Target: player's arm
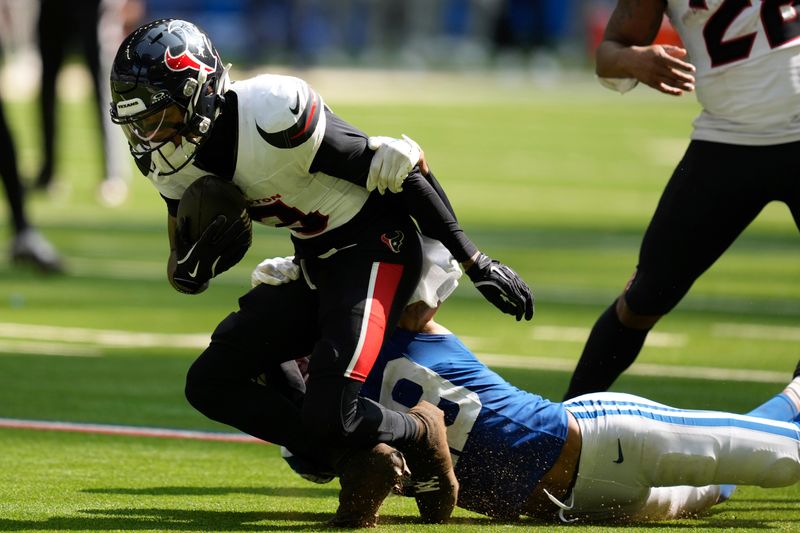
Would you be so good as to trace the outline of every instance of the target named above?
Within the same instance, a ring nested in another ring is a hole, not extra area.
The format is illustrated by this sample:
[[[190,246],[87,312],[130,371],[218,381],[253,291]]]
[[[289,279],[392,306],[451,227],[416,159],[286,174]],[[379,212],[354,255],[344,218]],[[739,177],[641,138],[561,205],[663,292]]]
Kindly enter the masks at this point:
[[[687,51],[683,48],[671,45],[652,44],[660,28],[667,5],[666,0],[619,0],[608,22],[603,39],[596,52],[596,72],[601,82],[608,87],[624,92],[634,86],[636,82],[641,82],[663,93],[678,96],[694,90],[694,66],[683,60],[687,55]]]
[[[519,320],[523,317],[530,321],[533,314],[533,298],[529,287],[513,270],[481,253],[461,228],[456,218],[455,213],[444,191],[428,168],[424,160],[424,154],[419,150],[419,162],[425,169],[424,173],[417,164],[401,181],[398,195],[410,215],[416,220],[423,234],[440,241],[463,266],[467,274],[484,297],[505,313],[513,315]],[[327,125],[323,141],[310,167],[309,172],[322,172],[366,187],[373,157],[380,154],[369,149],[367,136],[326,109]],[[380,150],[388,147],[383,144]]]
[[[507,266],[480,252],[460,226],[453,209],[443,189],[430,170],[426,176],[416,166],[404,181],[402,192],[398,195],[404,203],[409,214],[415,219],[424,235],[440,241],[463,267],[466,273],[475,286],[484,297],[503,312],[515,316],[518,321],[524,318],[530,321],[534,312],[533,296],[529,287],[516,272]]]
[[[345,121],[326,107],[326,127],[324,137],[311,165],[309,172],[321,172],[362,186],[371,191],[376,189],[383,195],[386,191],[399,192],[402,188],[402,183],[411,170],[418,165],[427,173],[427,165],[424,154],[418,144],[405,135],[400,139],[381,136],[369,137],[358,129]]]

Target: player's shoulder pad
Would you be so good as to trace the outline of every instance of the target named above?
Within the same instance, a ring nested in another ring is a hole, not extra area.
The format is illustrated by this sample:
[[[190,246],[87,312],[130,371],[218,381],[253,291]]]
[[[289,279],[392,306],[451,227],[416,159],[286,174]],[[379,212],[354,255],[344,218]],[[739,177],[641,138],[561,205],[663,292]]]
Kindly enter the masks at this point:
[[[255,121],[256,130],[263,140],[274,147],[283,149],[294,148],[306,142],[324,121],[319,119],[324,115],[322,98],[304,80],[290,76],[268,74],[237,82],[230,88],[238,95],[240,121]]]

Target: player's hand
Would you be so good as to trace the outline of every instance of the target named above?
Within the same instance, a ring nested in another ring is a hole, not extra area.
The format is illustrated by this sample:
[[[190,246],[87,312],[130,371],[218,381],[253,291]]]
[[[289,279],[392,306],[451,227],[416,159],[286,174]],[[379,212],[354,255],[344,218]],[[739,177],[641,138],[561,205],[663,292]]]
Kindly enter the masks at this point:
[[[683,60],[687,55],[687,51],[683,48],[671,45],[650,45],[652,46],[638,47],[634,46],[629,48],[629,69],[635,78],[641,82],[663,93],[678,96],[686,92],[693,92],[695,87],[695,66]]]
[[[529,287],[516,272],[509,267],[491,258],[481,252],[471,266],[465,272],[483,296],[503,312],[515,316],[518,322],[523,318],[530,321],[534,313],[534,306],[533,297]]]
[[[185,238],[186,232],[183,228],[188,220],[180,220],[176,229],[176,265],[172,277],[173,285],[177,290],[190,294],[197,294],[206,288],[210,279],[232,267],[242,255],[231,253],[249,247],[251,235],[245,222],[238,217],[229,224],[226,216],[220,214],[208,226],[197,241],[191,242]]]
[[[388,191],[394,193],[402,191],[402,183],[414,167],[420,163],[423,173],[427,174],[427,166],[424,160],[423,153],[419,145],[403,133],[401,139],[381,136],[369,137],[368,142],[368,147],[375,152],[371,162],[366,184],[367,191],[377,190],[381,195]]]
[[[300,266],[293,262],[294,256],[267,258],[259,264],[253,271],[251,275],[251,284],[253,288],[259,284],[276,285],[280,285],[299,278],[300,272]]]

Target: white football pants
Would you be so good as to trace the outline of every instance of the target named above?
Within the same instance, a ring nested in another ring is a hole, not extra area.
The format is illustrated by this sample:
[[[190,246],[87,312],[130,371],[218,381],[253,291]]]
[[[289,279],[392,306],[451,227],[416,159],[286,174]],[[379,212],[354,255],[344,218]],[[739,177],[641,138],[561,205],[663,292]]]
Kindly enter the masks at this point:
[[[636,396],[616,393],[595,393],[581,396],[564,403],[565,408],[577,418],[582,434],[582,447],[577,480],[562,517],[601,520],[660,520],[695,514],[717,504],[720,484],[754,485],[764,487],[788,486],[800,481],[800,425],[722,412],[677,409]]]

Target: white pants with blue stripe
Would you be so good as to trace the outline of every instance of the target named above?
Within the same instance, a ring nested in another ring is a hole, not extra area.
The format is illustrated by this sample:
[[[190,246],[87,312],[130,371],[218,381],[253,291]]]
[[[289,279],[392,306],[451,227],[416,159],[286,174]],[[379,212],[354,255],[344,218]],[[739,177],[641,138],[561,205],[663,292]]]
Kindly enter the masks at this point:
[[[718,503],[720,484],[754,485],[764,487],[788,486],[800,481],[800,425],[721,412],[677,409],[636,396],[616,393],[595,393],[578,397],[564,403],[565,408],[577,418],[582,434],[582,447],[577,479],[564,517],[603,520],[660,520],[696,514]]]

